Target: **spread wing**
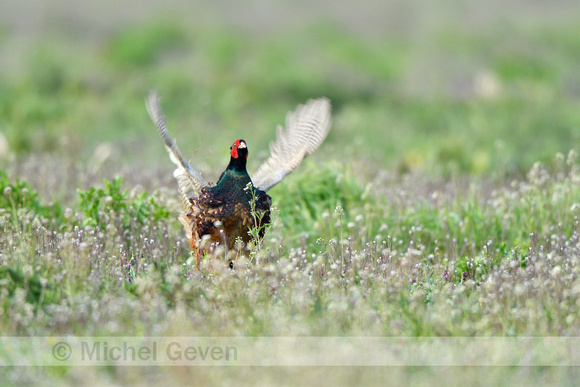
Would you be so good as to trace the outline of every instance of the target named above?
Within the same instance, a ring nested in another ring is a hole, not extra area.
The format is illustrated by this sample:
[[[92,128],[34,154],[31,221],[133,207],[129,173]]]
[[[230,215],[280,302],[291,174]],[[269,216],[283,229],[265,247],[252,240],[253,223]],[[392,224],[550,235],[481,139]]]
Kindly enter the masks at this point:
[[[152,90],[146,100],[146,107],[151,118],[156,125],[159,133],[165,144],[170,156],[171,161],[178,166],[173,175],[178,182],[179,187],[179,191],[183,199],[187,201],[190,197],[198,197],[203,187],[208,187],[209,185],[199,172],[196,170],[186,161],[174,142],[169,136],[166,126],[166,120],[159,103],[159,98],[156,91]]]
[[[270,144],[271,155],[261,166],[252,178],[255,187],[266,192],[281,181],[299,165],[305,157],[318,148],[324,140],[329,132],[331,121],[331,110],[330,101],[324,97],[316,100],[310,100],[304,105],[299,105],[295,112],[288,113],[286,120],[286,131],[278,125],[276,141]]]

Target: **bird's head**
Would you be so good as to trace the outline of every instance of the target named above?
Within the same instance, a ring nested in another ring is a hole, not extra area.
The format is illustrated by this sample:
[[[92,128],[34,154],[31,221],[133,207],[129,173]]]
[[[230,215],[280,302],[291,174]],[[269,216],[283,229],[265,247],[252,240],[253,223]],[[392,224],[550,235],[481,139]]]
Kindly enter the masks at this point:
[[[248,156],[248,151],[247,146],[245,140],[241,139],[237,139],[230,148],[231,151],[231,155],[232,159],[246,160]]]

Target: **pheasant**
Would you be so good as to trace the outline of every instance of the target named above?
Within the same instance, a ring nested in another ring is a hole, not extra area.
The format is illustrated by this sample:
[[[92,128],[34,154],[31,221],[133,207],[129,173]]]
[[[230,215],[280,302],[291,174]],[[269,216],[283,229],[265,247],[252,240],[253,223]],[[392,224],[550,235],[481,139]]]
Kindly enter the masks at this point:
[[[161,109],[157,93],[152,90],[146,101],[147,110],[167,148],[171,160],[177,167],[173,174],[177,180],[183,208],[179,218],[186,232],[191,251],[196,251],[197,268],[203,254],[210,252],[218,245],[223,245],[232,250],[238,238],[246,245],[252,238],[250,229],[257,228],[260,239],[264,236],[266,225],[270,223],[271,197],[266,193],[281,181],[299,165],[304,158],[319,147],[329,132],[331,121],[329,100],[325,98],[310,100],[304,105],[299,105],[295,112],[288,113],[286,120],[286,131],[278,125],[276,141],[270,144],[271,155],[261,166],[251,179],[247,171],[246,166],[248,155],[248,148],[245,140],[237,139],[230,148],[230,162],[215,184],[209,183],[185,159],[167,132],[166,119]]]

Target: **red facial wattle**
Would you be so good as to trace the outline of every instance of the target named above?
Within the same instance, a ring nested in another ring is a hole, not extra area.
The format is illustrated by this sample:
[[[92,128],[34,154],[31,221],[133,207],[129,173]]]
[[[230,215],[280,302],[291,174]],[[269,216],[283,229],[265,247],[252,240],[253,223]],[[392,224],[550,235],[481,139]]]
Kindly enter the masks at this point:
[[[242,141],[245,147],[245,142],[243,139],[239,139],[235,141],[230,149],[231,149],[231,157],[235,159],[237,159],[239,155],[238,154],[238,149],[242,143]],[[248,156],[248,153],[246,153],[246,160]]]
[[[236,140],[233,145],[232,145],[230,149],[231,149],[231,157],[235,159],[239,158],[238,157],[238,152],[239,140]]]

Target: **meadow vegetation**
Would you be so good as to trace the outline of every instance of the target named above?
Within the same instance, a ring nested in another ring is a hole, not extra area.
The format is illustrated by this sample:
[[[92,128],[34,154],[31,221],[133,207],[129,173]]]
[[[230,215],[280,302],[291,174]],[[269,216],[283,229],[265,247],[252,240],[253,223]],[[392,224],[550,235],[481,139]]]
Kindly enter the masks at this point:
[[[116,336],[571,336],[580,335],[580,163],[578,159],[580,84],[580,25],[576,22],[507,23],[496,29],[438,27],[424,43],[402,36],[361,37],[329,21],[264,35],[228,27],[162,19],[127,25],[84,47],[71,36],[40,38],[24,51],[22,64],[0,79],[0,331],[7,336],[49,335]],[[250,246],[250,255],[221,251],[197,269],[177,218],[178,198],[168,158],[145,109],[144,98],[152,86],[159,89],[171,134],[210,181],[226,166],[230,140],[245,137],[250,150],[250,173],[266,156],[265,150],[285,112],[309,98],[325,95],[333,102],[334,125],[324,146],[270,193],[274,203],[273,222],[261,244]],[[134,384],[167,377],[180,384],[196,376],[201,383],[233,382],[262,383],[297,378],[290,370],[146,370],[113,367],[86,371],[95,381]],[[549,367],[540,369],[456,370],[459,377],[451,381],[434,369],[393,369],[389,380],[463,382],[486,376],[490,381],[569,384],[572,375]],[[83,371],[69,367],[2,371],[3,376],[18,383],[83,382]],[[320,369],[303,370],[314,380],[377,382],[388,376],[381,370],[337,371],[329,380]],[[442,76],[430,78],[425,71],[425,57]],[[232,253],[237,256],[233,271],[226,265]],[[0,46],[11,40],[10,33],[2,33]]]

